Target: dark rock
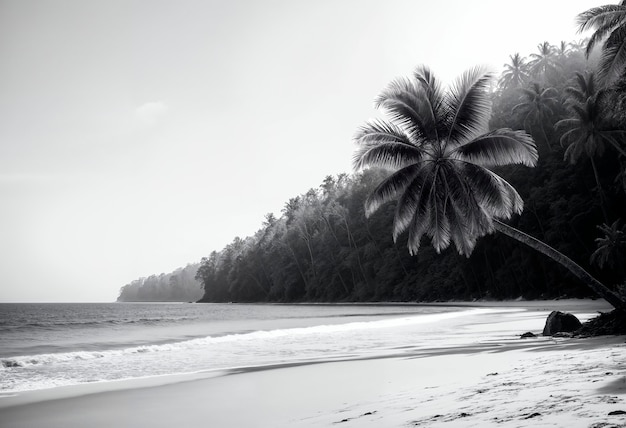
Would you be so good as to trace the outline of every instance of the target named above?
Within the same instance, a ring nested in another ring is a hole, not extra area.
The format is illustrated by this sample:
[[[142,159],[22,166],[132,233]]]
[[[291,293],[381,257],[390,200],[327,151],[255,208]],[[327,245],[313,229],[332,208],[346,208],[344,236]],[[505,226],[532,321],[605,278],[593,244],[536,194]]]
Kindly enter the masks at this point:
[[[621,415],[625,415],[626,413],[626,411],[622,410],[615,410],[617,411],[612,411],[607,414],[610,416]]]
[[[582,324],[573,314],[560,312],[561,311],[552,311],[548,317],[543,332],[543,336],[550,336],[560,332],[573,332],[581,328]]]
[[[529,338],[533,338],[537,337],[534,333],[530,332],[526,332],[519,337],[522,339]]]

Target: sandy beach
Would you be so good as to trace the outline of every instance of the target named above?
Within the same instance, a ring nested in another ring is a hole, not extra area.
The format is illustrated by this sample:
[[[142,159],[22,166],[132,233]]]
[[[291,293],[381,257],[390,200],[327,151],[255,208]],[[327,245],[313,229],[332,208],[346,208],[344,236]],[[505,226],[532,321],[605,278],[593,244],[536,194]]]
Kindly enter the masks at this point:
[[[173,427],[402,427],[425,426],[476,427],[492,426],[539,427],[607,427],[626,426],[626,338],[622,336],[591,338],[518,338],[525,331],[540,333],[550,309],[570,310],[582,319],[593,316],[595,311],[609,309],[603,302],[577,301],[550,302],[512,303],[507,306],[525,306],[526,310],[507,314],[505,319],[497,314],[476,315],[458,334],[465,339],[430,349],[416,351],[399,349],[396,355],[341,361],[318,361],[287,366],[262,367],[76,386],[20,394],[0,399],[1,427]]]

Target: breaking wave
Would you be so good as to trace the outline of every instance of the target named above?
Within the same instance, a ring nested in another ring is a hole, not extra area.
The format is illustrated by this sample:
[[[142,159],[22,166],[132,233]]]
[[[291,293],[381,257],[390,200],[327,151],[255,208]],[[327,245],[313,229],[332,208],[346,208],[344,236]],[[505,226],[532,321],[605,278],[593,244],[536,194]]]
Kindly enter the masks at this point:
[[[137,354],[167,352],[171,353],[208,348],[212,345],[233,342],[242,342],[269,341],[284,338],[304,336],[327,336],[338,333],[362,330],[381,329],[437,322],[448,319],[488,312],[490,309],[472,309],[472,310],[395,318],[373,321],[355,322],[343,324],[323,325],[309,327],[254,331],[250,332],[215,336],[209,336],[176,342],[137,346],[120,349],[114,349],[95,351],[78,351],[62,353],[53,353],[10,357],[1,359],[1,365],[4,369],[8,369],[61,364],[112,357],[120,357]]]

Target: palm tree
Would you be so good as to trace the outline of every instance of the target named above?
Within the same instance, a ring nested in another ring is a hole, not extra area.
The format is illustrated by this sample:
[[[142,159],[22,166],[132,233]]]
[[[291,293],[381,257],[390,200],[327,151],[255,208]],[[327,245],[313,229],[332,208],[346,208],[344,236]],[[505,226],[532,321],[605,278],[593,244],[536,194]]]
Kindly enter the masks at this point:
[[[623,261],[626,256],[626,227],[621,226],[619,219],[610,225],[604,224],[596,227],[605,235],[595,239],[597,248],[591,256],[590,261],[598,265],[602,269],[606,263],[612,268],[618,268],[623,276],[624,270]]]
[[[617,4],[613,4],[592,8],[578,15],[577,20],[579,27],[579,33],[593,28],[594,32],[587,45],[586,52],[587,58],[592,51],[594,47],[603,41],[602,46],[602,53],[598,67],[598,76],[605,84],[610,84],[620,77],[624,76],[626,61],[626,0],[622,0]]]
[[[567,146],[564,159],[574,164],[584,155],[590,159],[600,199],[600,203],[604,218],[608,223],[608,218],[604,205],[604,198],[595,159],[603,154],[607,143],[625,155],[620,146],[619,139],[626,134],[626,130],[612,127],[607,123],[602,101],[608,91],[597,91],[593,72],[585,75],[576,72],[578,88],[570,87],[565,90],[569,96],[569,108],[572,116],[557,122],[556,128],[564,131],[560,139],[561,145]]]
[[[570,46],[570,53],[573,52],[581,52],[585,50],[589,40],[588,38],[584,38],[579,40],[570,42],[569,44]]]
[[[502,74],[499,83],[503,89],[512,88],[517,88],[521,87],[528,77],[528,66],[525,59],[518,52],[513,55],[510,55],[510,64],[504,64],[505,70]]]
[[[571,43],[568,43],[564,41],[561,41],[559,45],[555,48],[555,53],[557,58],[562,62],[571,52]]]
[[[488,89],[491,76],[480,69],[469,70],[450,89],[444,90],[428,68],[418,67],[411,78],[394,80],[376,100],[376,107],[384,110],[390,118],[370,121],[360,128],[354,138],[358,146],[353,160],[356,170],[371,166],[391,169],[391,174],[378,185],[366,200],[365,206],[366,216],[370,215],[386,202],[398,199],[393,225],[393,239],[408,229],[408,248],[412,255],[418,251],[422,237],[427,235],[438,253],[453,244],[461,255],[470,256],[479,237],[497,230],[526,244],[559,262],[615,307],[626,310],[626,303],[573,261],[546,244],[504,223],[514,214],[522,212],[523,202],[519,194],[509,183],[488,168],[509,164],[536,165],[538,156],[535,144],[527,133],[504,128],[486,132],[491,106]]]
[[[547,147],[551,148],[544,124],[552,118],[559,103],[557,96],[559,96],[555,88],[547,88],[541,87],[539,83],[534,83],[530,88],[524,88],[520,89],[523,97],[523,101],[513,107],[512,111],[521,113],[524,117],[523,121],[525,129],[530,131],[533,124],[537,124],[542,134]]]
[[[543,78],[547,72],[554,66],[554,58],[555,50],[553,46],[546,41],[545,41],[537,46],[539,52],[530,54],[531,58],[533,58],[529,63],[531,73],[535,76]]]

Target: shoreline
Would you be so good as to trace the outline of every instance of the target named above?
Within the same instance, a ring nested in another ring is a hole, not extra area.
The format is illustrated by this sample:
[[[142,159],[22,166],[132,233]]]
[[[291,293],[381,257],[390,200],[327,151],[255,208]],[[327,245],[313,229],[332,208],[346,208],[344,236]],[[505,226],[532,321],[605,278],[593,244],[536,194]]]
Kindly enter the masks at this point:
[[[545,349],[513,349],[494,351],[473,350],[436,356],[400,357],[307,364],[225,373],[216,377],[109,391],[20,405],[0,409],[3,427],[129,427],[138,426],[165,427],[175,425],[188,427],[330,427],[340,424],[347,427],[462,426],[489,426],[514,421],[516,426],[588,426],[592,423],[624,423],[624,416],[609,417],[609,412],[625,410],[626,378],[618,371],[623,365],[626,348],[623,337],[614,337],[609,342],[606,338],[584,339],[566,339]]]
[[[477,314],[458,332],[476,340],[470,343],[447,341],[430,348],[398,349],[396,353],[330,360],[326,359],[257,366],[78,385],[22,393],[9,397],[0,397],[0,419],[5,427],[91,427],[172,426],[272,426],[329,427],[341,422],[342,426],[406,426],[412,421],[422,425],[483,426],[495,423],[493,419],[507,417],[495,404],[514,412],[521,412],[515,406],[521,396],[528,395],[526,381],[549,389],[541,397],[544,402],[551,402],[551,397],[563,394],[562,387],[577,386],[583,395],[594,398],[592,407],[598,411],[585,410],[591,417],[598,418],[605,409],[626,410],[626,348],[624,335],[582,339],[541,337],[521,340],[518,335],[527,331],[540,331],[549,310],[570,310],[592,316],[596,310],[608,308],[598,301],[542,301],[529,309],[525,302],[511,302],[502,308],[518,307],[524,310]],[[482,408],[489,405],[484,401],[487,391],[506,390],[507,394],[490,398],[491,410],[482,412],[480,418],[460,415],[470,413],[466,407]],[[562,419],[563,413],[544,410],[520,426],[536,426],[540,420]],[[542,403],[530,394],[524,408]],[[626,423],[626,416],[621,416],[620,423]],[[487,413],[493,414],[492,419],[485,419]],[[573,368],[563,370],[566,363]],[[581,378],[588,379],[581,386]],[[434,413],[428,409],[440,409]]]

